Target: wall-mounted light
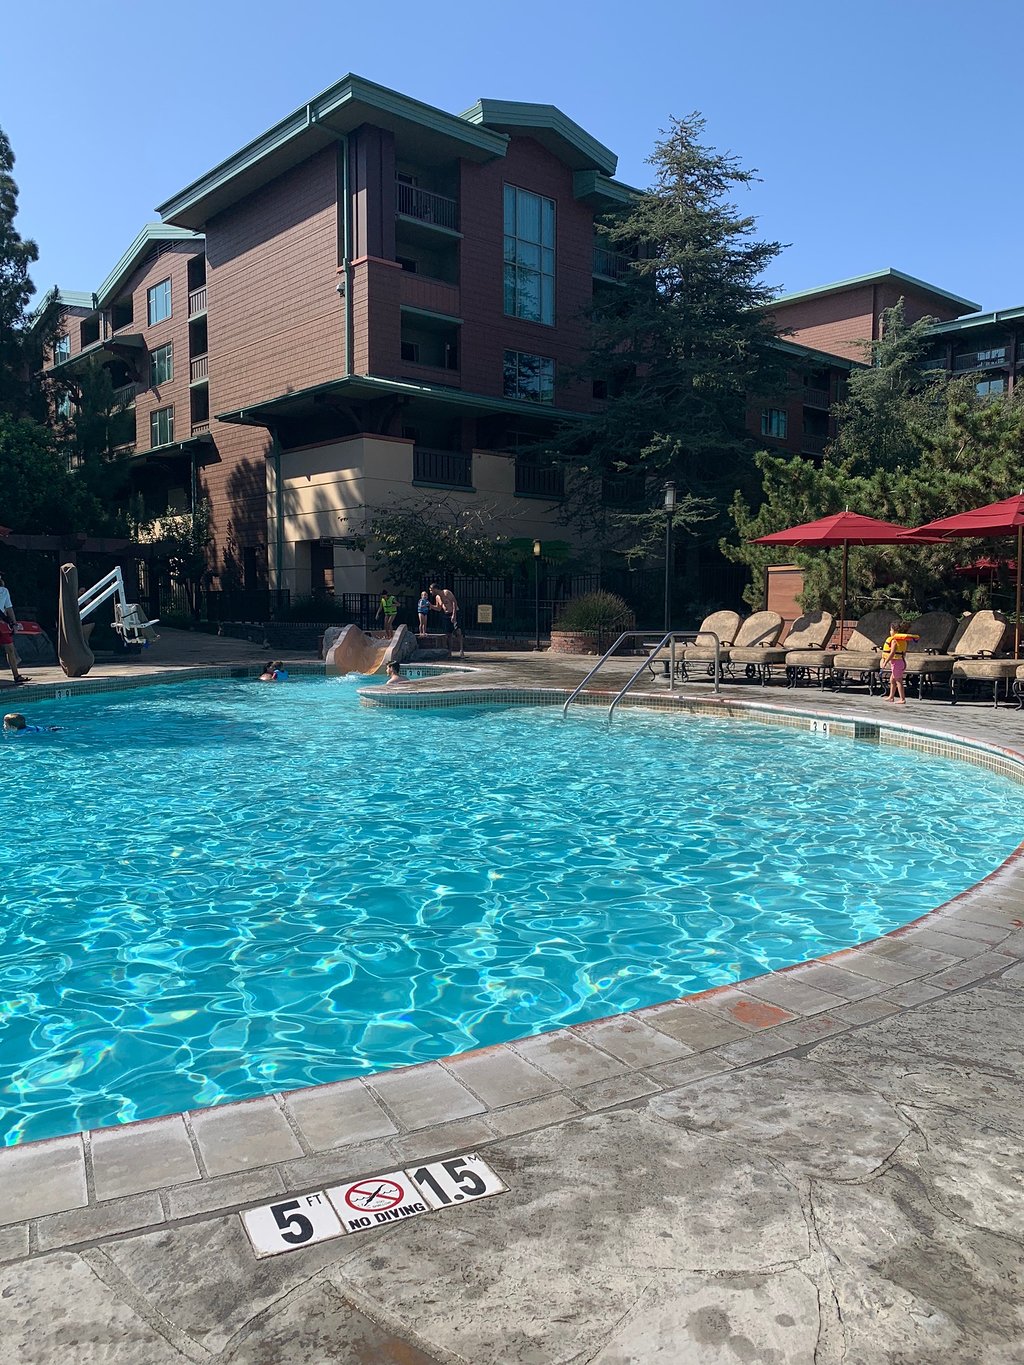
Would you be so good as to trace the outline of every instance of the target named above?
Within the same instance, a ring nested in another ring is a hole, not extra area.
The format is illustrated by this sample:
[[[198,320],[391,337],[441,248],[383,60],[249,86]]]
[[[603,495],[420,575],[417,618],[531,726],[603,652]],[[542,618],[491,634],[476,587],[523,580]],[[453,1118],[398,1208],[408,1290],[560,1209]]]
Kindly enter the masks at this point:
[[[533,543],[533,555],[537,558],[541,558],[543,551],[542,543],[539,539],[535,539]]]

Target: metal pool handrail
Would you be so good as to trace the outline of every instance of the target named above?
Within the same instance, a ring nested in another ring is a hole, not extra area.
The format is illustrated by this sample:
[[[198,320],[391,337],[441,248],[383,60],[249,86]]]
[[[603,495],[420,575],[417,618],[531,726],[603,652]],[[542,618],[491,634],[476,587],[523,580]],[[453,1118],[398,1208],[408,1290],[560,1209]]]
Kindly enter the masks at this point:
[[[656,645],[644,657],[642,662],[614,699],[609,708],[607,719],[611,720],[615,707],[654,657],[667,645],[669,649],[669,668],[670,690],[675,690],[676,653],[675,646],[677,641],[694,640],[699,636],[710,637],[714,642],[714,691],[720,693],[720,656],[721,640],[713,631],[671,631],[664,634]],[[569,696],[563,705],[563,720],[567,715],[569,706],[583,690],[588,683],[626,640],[650,636],[653,632],[633,630],[622,633]]]

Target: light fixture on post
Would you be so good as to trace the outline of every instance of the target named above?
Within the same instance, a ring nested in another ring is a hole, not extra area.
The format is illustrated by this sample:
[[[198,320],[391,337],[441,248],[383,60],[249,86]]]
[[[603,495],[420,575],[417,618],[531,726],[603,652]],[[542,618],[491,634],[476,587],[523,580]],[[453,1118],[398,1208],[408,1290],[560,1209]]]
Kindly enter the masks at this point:
[[[539,585],[539,566],[543,551],[543,544],[538,538],[533,541],[533,551],[535,570],[535,650],[540,651],[540,608]]]
[[[664,631],[666,635],[671,628],[672,557],[672,544],[673,522],[676,505],[676,487],[674,481],[667,481],[664,491],[664,506],[666,517],[665,544],[664,612]]]

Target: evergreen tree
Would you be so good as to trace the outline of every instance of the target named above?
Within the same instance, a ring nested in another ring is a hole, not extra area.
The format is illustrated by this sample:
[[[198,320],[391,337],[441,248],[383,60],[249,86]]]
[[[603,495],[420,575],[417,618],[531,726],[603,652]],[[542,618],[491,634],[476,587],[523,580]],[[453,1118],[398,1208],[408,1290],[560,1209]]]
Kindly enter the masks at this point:
[[[28,352],[26,328],[29,302],[36,289],[29,277],[29,267],[38,257],[38,249],[33,241],[22,239],[14,225],[17,210],[18,190],[12,174],[15,160],[8,138],[0,128],[0,412],[22,418],[31,408],[32,368]]]
[[[743,492],[736,495],[731,511],[738,539],[722,540],[725,555],[750,567],[752,581],[745,595],[751,606],[762,607],[765,570],[771,563],[798,563],[804,571],[803,605],[835,610],[839,606],[840,551],[780,549],[749,544],[748,539],[846,509],[909,526],[1008,496],[1018,488],[1024,443],[1024,404],[1005,397],[979,398],[970,378],[920,370],[920,362],[932,347],[928,318],[907,325],[902,303],[883,314],[880,340],[865,345],[865,358],[873,363],[850,374],[847,398],[832,409],[839,428],[820,463],[764,451],[754,456],[762,484],[756,510]],[[907,544],[853,548],[849,557],[849,599],[857,613],[886,605],[901,613],[940,607],[963,608],[970,584],[953,569],[973,556],[984,543],[956,541],[933,546]],[[986,588],[974,591],[973,605],[984,605]],[[995,546],[989,541],[981,553],[992,554]]]
[[[568,466],[566,517],[604,547],[615,540],[625,552],[643,553],[664,533],[661,484],[671,478],[680,493],[676,522],[713,545],[722,529],[721,520],[735,488],[749,483],[751,442],[744,429],[747,403],[785,388],[785,366],[771,344],[776,334],[764,310],[773,292],[760,281],[782,247],[757,239],[755,219],[741,214],[731,201],[732,193],[757,179],[732,157],[703,144],[704,120],[695,114],[673,122],[649,159],[655,170],[654,186],[604,229],[608,247],[631,260],[620,285],[600,291],[592,308],[589,350],[580,375],[608,398],[603,410],[564,427],[550,449]],[[601,479],[619,475],[645,492],[632,512],[608,512],[602,505]]]

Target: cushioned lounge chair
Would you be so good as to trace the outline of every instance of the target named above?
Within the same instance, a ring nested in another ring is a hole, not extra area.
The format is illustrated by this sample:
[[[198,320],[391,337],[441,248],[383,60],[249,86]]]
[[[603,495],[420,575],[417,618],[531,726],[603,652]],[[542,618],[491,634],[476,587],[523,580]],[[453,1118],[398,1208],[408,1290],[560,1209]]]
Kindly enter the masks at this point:
[[[777,666],[789,666],[788,659],[790,654],[796,655],[809,650],[823,650],[835,630],[835,617],[825,612],[807,613],[796,619],[785,641],[781,644],[769,646],[762,644],[755,648],[741,649],[737,644],[730,652],[730,660],[733,665],[737,664],[754,665],[760,682],[764,685],[770,680],[772,667]]]
[[[744,667],[750,675],[761,677],[764,670],[764,658],[767,653],[773,652],[784,625],[783,617],[772,611],[761,611],[753,614],[741,623],[737,632],[734,644],[720,652],[720,657],[728,672],[733,675],[736,666]]]
[[[688,645],[676,644],[674,651],[676,670],[687,677],[687,661],[708,665],[708,675],[712,674],[715,655],[715,644],[711,634],[718,637],[720,648],[731,646],[735,640],[740,624],[739,614],[733,611],[718,611],[706,617],[700,626],[695,644]],[[649,657],[649,664],[661,663],[668,673],[673,653],[668,647],[653,652]]]
[[[1003,665],[1013,661],[998,661],[993,658],[1000,651],[1007,629],[1005,618],[1001,614],[986,610],[961,618],[944,652],[921,653],[918,646],[914,646],[914,653],[908,652],[907,678],[916,681],[919,697],[925,685],[938,683],[948,689],[950,700],[956,702],[954,671],[959,663],[972,664],[1000,663],[999,675],[992,680],[997,684],[1003,678],[1013,678],[1013,672],[1004,669]],[[959,674],[959,676],[985,680],[993,675],[980,672]]]
[[[1013,693],[1016,698],[1018,710],[1024,709],[1024,664],[1019,664],[1016,670],[1015,679],[1013,686]]]
[[[983,611],[974,614],[960,638],[949,651],[952,657],[950,700],[954,704],[958,701],[961,683],[992,683],[992,706],[998,706],[1000,682],[1004,684],[1004,691],[1008,697],[1011,683],[1016,678],[1019,659],[999,657],[1007,644],[1012,641],[1012,629],[1001,612]]]
[[[894,615],[890,609],[869,612],[859,620],[844,647],[836,651],[833,658],[833,667],[841,688],[852,675],[857,675],[873,690],[882,662],[882,648],[892,626]]]

